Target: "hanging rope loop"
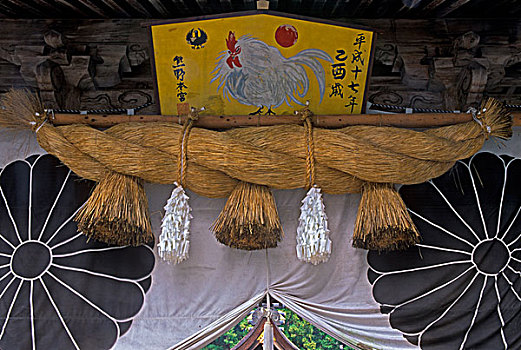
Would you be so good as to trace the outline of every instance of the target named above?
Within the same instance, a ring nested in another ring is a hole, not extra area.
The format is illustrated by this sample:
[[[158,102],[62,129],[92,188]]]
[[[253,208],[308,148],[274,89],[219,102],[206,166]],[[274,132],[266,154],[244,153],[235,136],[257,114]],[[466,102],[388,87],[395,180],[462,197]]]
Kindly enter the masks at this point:
[[[315,151],[314,146],[313,129],[313,125],[312,120],[313,114],[310,109],[306,106],[305,108],[299,111],[296,111],[296,114],[300,116],[301,120],[304,122],[306,138],[307,149],[306,156],[306,189],[309,190],[315,183],[315,158],[314,153]]]
[[[199,120],[199,114],[197,110],[192,107],[190,113],[187,117],[183,126],[180,137],[179,141],[179,145],[180,149],[178,160],[178,182],[180,186],[184,186],[186,182],[187,164],[187,148],[189,135],[195,121]]]

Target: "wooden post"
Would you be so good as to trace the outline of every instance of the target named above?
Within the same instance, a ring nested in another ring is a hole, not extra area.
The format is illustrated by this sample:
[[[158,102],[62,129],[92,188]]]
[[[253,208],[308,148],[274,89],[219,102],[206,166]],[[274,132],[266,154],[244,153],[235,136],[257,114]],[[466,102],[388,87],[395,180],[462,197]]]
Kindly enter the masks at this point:
[[[356,125],[395,126],[397,127],[416,128],[436,127],[472,121],[472,115],[465,113],[416,113],[412,114],[365,114],[343,115],[313,115],[313,126],[327,128],[339,128],[347,126]],[[96,127],[109,127],[120,123],[131,122],[163,122],[183,124],[187,116],[147,115],[116,115],[94,114],[83,115],[77,114],[55,114],[52,124],[56,125],[79,124],[86,124]],[[259,126],[268,126],[290,124],[301,124],[300,116],[292,115],[272,116],[256,115],[236,115],[232,116],[202,115],[194,124],[194,126],[212,129],[227,129],[236,127]],[[521,126],[521,112],[512,112],[514,126]]]

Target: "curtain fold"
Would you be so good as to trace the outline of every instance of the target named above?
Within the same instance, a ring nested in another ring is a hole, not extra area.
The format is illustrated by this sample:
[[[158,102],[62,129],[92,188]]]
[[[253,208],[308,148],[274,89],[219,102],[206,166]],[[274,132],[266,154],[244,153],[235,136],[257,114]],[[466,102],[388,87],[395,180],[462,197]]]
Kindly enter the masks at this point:
[[[217,320],[213,322],[201,330],[172,347],[177,350],[197,350],[209,344],[233,327],[248,315],[249,312],[261,302],[266,293],[261,293],[237,307]]]
[[[357,318],[367,320],[373,317],[376,322],[379,316],[374,314],[379,310],[368,309],[368,314],[358,316],[350,314],[349,311],[342,308],[308,302],[292,295],[274,290],[270,290],[270,294],[285,306],[310,323],[332,337],[346,344],[355,349],[366,349],[369,347],[375,349],[398,349],[417,348],[414,346],[404,343],[402,337],[384,325],[380,327],[376,326],[370,327],[365,326],[361,327],[355,322]],[[379,338],[380,344],[374,342],[377,334]]]

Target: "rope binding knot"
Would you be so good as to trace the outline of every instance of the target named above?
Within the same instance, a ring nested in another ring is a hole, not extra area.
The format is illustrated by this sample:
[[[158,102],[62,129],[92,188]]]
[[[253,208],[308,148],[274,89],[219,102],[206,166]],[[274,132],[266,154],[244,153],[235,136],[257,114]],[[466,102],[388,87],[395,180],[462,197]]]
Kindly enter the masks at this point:
[[[29,122],[30,126],[31,124],[31,129],[36,133],[38,133],[43,126],[49,121],[51,121],[55,119],[54,114],[54,110],[52,109],[43,109],[43,112],[35,112],[34,115],[34,120]]]
[[[195,107],[191,107],[189,115],[188,114],[187,119],[193,122],[193,121],[197,121],[199,118],[199,112]],[[199,110],[203,111],[206,109],[203,107]]]
[[[491,126],[487,125],[484,117],[483,114],[487,112],[487,108],[485,107],[481,108],[479,111],[475,108],[474,107],[470,107],[467,112],[471,114],[474,121],[476,121],[480,126],[482,128],[485,139],[489,138],[492,132],[492,130]]]

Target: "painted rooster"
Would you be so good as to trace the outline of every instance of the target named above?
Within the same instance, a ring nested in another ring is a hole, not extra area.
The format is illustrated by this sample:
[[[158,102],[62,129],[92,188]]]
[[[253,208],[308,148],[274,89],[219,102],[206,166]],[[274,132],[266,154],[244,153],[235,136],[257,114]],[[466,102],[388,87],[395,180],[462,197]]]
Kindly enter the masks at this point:
[[[226,43],[228,50],[222,52],[218,58],[211,82],[219,80],[218,90],[222,88],[224,98],[230,96],[242,104],[254,106],[259,109],[251,114],[260,114],[265,107],[269,109],[265,114],[275,114],[272,110],[285,102],[289,106],[291,101],[303,106],[304,104],[296,98],[302,98],[307,94],[309,87],[309,80],[304,66],[308,67],[314,74],[318,82],[321,101],[325,90],[325,73],[321,63],[316,59],[321,59],[328,62],[333,62],[332,58],[324,51],[316,49],[306,49],[289,58],[284,57],[278,49],[248,35],[241,36],[238,41],[230,30]]]

